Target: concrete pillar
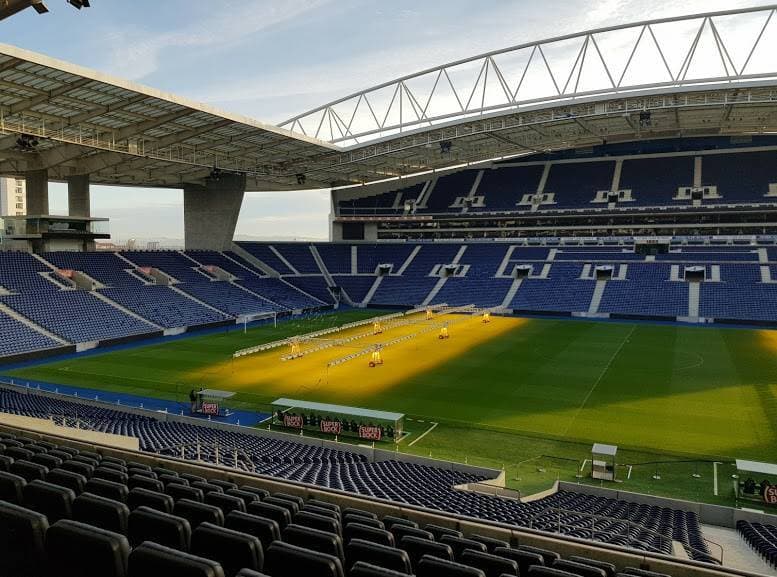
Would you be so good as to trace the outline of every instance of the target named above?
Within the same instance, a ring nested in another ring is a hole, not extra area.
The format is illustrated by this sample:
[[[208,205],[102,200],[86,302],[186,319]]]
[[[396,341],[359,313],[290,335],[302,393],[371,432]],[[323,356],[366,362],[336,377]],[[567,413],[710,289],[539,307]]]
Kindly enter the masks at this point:
[[[185,249],[190,250],[228,250],[231,246],[237,221],[245,192],[245,175],[224,174],[217,179],[210,179],[206,185],[185,185],[184,190],[184,207]]]
[[[90,183],[89,174],[84,175],[76,175],[67,177],[68,193],[68,202],[69,216],[84,217],[90,217]]]
[[[48,187],[48,173],[47,169],[29,171],[25,174],[26,186],[26,210],[28,215],[47,215],[49,212]]]

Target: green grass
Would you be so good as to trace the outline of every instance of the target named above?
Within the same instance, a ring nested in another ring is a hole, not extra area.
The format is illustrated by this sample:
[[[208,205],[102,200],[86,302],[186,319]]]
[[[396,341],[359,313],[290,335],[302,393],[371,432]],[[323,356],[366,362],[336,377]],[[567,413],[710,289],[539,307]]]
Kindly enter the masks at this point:
[[[642,324],[544,320],[530,320],[506,334],[470,350],[466,355],[374,394],[359,405],[408,413],[411,436],[397,448],[402,451],[506,469],[509,485],[527,494],[547,488],[556,478],[573,481],[582,460],[589,457],[591,441],[608,442],[620,445],[619,463],[632,465],[630,479],[625,480],[628,469],[622,467],[623,489],[731,505],[731,480],[733,458],[777,461],[777,337],[769,331]],[[8,373],[16,379],[30,379],[184,400],[194,382],[186,374],[225,361],[235,349],[376,315],[379,311],[350,311],[307,321],[283,323],[278,326],[198,337],[30,367]],[[240,406],[262,409],[273,399],[257,391],[239,393],[235,399]],[[720,496],[712,495],[712,461],[727,463],[719,467]],[[432,421],[440,424],[412,447],[407,445],[429,427]],[[311,391],[309,400],[328,401],[319,391]]]

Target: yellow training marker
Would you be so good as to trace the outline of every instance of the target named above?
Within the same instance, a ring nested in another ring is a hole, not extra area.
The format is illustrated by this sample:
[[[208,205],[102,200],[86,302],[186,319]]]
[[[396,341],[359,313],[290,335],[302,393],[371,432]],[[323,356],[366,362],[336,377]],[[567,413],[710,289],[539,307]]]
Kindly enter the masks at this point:
[[[440,330],[440,332],[438,338],[442,340],[443,339],[448,339],[449,337],[449,333],[447,324],[443,326],[442,326]]]
[[[371,358],[369,365],[370,367],[374,367],[378,365],[382,365],[383,361],[380,350],[377,345],[375,349],[372,353]]]

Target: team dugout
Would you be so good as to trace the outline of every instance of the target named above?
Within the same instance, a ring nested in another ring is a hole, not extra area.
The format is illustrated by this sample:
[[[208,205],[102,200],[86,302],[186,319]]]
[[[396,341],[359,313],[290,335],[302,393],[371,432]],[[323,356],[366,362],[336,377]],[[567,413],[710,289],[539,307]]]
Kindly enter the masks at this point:
[[[405,414],[353,407],[281,398],[273,402],[273,424],[289,428],[300,429],[338,435],[346,435],[370,441],[379,441],[383,440],[398,441],[402,435]]]

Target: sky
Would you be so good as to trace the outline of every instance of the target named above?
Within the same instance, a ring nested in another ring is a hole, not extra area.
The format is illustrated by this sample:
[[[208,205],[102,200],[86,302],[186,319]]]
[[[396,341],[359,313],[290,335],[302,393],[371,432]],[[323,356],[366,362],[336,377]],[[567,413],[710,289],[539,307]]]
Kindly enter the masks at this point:
[[[49,13],[41,16],[29,9],[0,23],[0,42],[11,44],[177,94],[273,124],[347,94],[419,70],[496,49],[550,37],[634,21],[764,4],[741,0],[650,0],[546,0],[542,3],[528,0],[444,0],[175,0],[91,0],[92,7],[79,12],[59,0],[48,0]],[[182,191],[119,188],[92,186],[92,214],[111,218],[114,239],[183,238]],[[329,191],[247,193],[235,235],[268,238],[328,238]],[[64,184],[51,184],[51,213],[65,213],[67,204]]]

